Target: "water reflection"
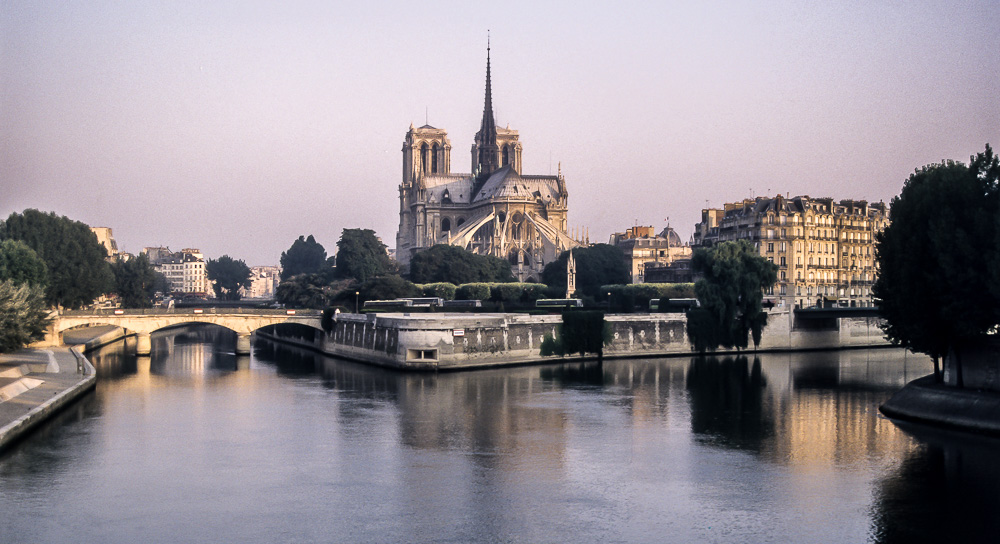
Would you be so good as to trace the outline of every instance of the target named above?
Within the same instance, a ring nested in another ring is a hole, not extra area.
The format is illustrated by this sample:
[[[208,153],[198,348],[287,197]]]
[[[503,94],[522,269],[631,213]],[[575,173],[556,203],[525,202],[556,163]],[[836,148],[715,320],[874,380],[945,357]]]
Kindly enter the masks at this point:
[[[218,373],[239,370],[239,357],[235,354],[236,333],[230,330],[214,326],[186,326],[154,334],[151,338],[150,371],[154,375],[173,376],[202,375],[208,373]],[[214,347],[209,350],[203,349],[207,344]]]
[[[690,362],[687,377],[687,385],[691,406],[691,428],[696,433],[713,437],[721,445],[758,451],[764,440],[773,437],[775,429],[774,420],[775,416],[774,403],[768,403],[765,410],[766,381],[763,375],[760,358],[754,356],[752,364],[747,357],[697,358]]]
[[[269,342],[256,341],[252,363],[234,356],[230,334],[217,330],[185,330],[154,338],[154,356],[139,358],[108,349],[92,356],[102,379],[88,412],[59,424],[57,433],[18,448],[43,461],[0,459],[0,510],[11,513],[0,524],[0,534],[40,535],[39,541],[466,541],[892,542],[944,537],[931,524],[949,515],[964,526],[954,534],[968,541],[998,527],[988,516],[1000,509],[994,443],[913,437],[877,415],[877,406],[906,381],[930,371],[930,362],[890,350],[704,358],[636,359],[446,373],[405,373],[364,366]]]
[[[921,446],[908,453],[896,469],[877,482],[872,513],[871,539],[879,543],[920,542],[996,542],[1000,531],[1000,467],[997,461],[1000,450],[1000,440],[965,435],[907,425],[903,428],[920,442]]]

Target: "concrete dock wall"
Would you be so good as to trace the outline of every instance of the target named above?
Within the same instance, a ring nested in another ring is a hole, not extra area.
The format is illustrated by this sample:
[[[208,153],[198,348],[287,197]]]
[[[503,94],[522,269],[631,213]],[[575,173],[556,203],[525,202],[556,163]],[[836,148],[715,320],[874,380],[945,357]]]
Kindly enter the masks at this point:
[[[381,366],[419,370],[441,370],[563,361],[574,357],[541,357],[540,344],[547,333],[557,338],[561,315],[489,314],[338,314],[330,333],[317,333],[313,346],[324,353]],[[802,319],[790,311],[771,311],[759,349],[763,351],[787,351],[888,346],[875,318],[844,318]],[[650,314],[610,314],[606,316],[612,339],[605,349],[605,357],[612,358],[692,354],[686,331],[686,318],[683,314],[654,313]],[[272,333],[280,340],[283,332]],[[296,338],[295,343],[302,344],[302,338]]]

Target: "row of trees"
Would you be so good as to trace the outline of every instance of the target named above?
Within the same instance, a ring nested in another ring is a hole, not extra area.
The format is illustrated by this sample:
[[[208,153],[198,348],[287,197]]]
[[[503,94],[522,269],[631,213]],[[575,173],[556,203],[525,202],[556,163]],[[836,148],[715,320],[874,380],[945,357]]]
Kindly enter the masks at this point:
[[[41,338],[51,307],[76,308],[89,304],[102,295],[115,294],[122,306],[132,308],[152,307],[155,291],[169,292],[170,288],[166,278],[156,271],[145,255],[108,262],[107,252],[87,225],[63,216],[29,209],[21,213],[13,213],[0,223],[0,351],[9,351]],[[239,297],[239,288],[250,286],[250,270],[243,262],[224,256],[206,263],[207,275],[214,281],[217,297],[233,299]]]
[[[415,284],[450,284],[454,286],[479,283],[508,283],[516,281],[506,260],[490,256],[477,255],[457,247],[441,244],[419,253],[411,259],[409,272],[404,279],[373,231],[365,229],[345,229],[337,245],[336,257],[328,257],[325,249],[312,235],[299,237],[281,256],[282,278],[276,297],[279,302],[290,306],[319,308],[334,305],[351,307],[359,301],[422,295],[421,291]],[[577,263],[578,294],[592,301],[601,297],[601,287],[608,284],[618,284],[627,282],[628,271],[621,251],[611,245],[599,244],[591,247],[572,250]],[[560,297],[565,293],[567,252],[544,268],[543,281],[550,287],[545,295]]]

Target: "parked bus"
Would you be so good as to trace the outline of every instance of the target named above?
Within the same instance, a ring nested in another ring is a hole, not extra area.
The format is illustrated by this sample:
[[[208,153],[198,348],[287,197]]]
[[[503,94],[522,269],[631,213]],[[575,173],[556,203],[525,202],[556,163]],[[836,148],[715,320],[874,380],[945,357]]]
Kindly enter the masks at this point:
[[[659,304],[661,299],[650,299],[649,308],[649,312],[657,312],[676,313],[685,312],[692,308],[700,307],[700,304],[696,298],[678,298],[674,299],[669,299],[665,300],[663,305]]]
[[[439,307],[443,305],[443,299],[438,297],[418,297],[416,298],[403,298],[399,300],[409,301],[413,307],[433,307],[435,306]]]
[[[442,302],[444,308],[481,308],[482,304],[481,300],[446,300]]]
[[[564,308],[583,307],[583,301],[580,299],[538,299],[535,304],[536,308],[543,308],[547,309],[552,308]]]
[[[375,309],[394,308],[413,307],[413,301],[406,299],[394,299],[392,300],[375,300],[365,301],[363,305],[363,309]]]

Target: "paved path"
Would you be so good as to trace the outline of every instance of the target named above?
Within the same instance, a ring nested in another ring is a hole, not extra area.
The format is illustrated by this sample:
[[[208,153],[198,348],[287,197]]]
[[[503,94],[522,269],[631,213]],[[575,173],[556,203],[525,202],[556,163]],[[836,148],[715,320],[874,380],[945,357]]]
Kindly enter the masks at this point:
[[[93,388],[96,381],[93,367],[87,362],[82,361],[67,347],[40,349],[25,349],[13,353],[0,355],[0,451],[36,426],[47,419],[65,405]],[[75,334],[69,341],[83,343],[108,330],[94,330]]]

